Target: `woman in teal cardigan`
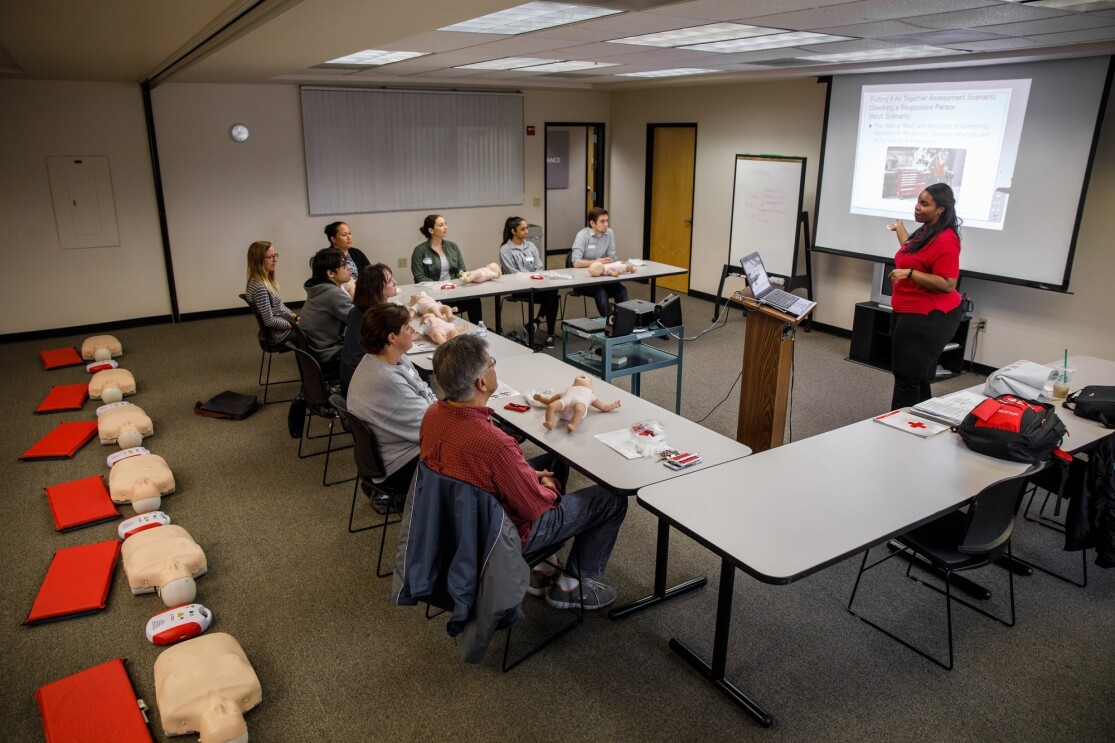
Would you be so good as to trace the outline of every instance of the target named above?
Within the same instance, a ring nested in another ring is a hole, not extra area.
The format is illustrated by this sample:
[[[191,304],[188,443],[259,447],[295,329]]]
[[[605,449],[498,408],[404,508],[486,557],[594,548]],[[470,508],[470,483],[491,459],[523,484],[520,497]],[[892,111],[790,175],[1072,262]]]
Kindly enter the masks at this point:
[[[426,217],[419,231],[427,240],[415,247],[411,259],[412,274],[415,282],[432,281],[448,281],[458,278],[463,271],[467,270],[460,251],[456,244],[444,239],[448,232],[447,223],[443,215],[431,214]],[[482,321],[482,307],[480,298],[475,298],[446,303],[457,306],[458,313],[467,313],[470,321],[475,324]]]

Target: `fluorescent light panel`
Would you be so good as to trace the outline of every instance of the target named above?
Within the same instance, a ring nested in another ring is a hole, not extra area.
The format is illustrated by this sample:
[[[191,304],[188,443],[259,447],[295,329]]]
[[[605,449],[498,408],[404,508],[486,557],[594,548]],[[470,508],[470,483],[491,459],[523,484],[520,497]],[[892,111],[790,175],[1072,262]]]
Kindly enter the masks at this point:
[[[705,74],[719,72],[723,70],[706,69],[700,68],[675,68],[673,69],[656,70],[652,71],[628,73],[616,73],[616,76],[623,76],[649,78],[656,78]]]
[[[960,54],[967,53],[962,50],[958,50],[927,46],[914,46],[897,48],[873,50],[835,54],[825,54],[813,55],[799,58],[819,62],[834,62],[838,63],[847,62],[875,61]]]
[[[493,70],[504,70],[513,69],[554,62],[558,60],[553,60],[538,58],[505,58],[458,66],[454,69]]]
[[[338,64],[374,66],[383,65],[427,55],[426,53],[397,51],[366,50],[329,61],[325,64]]]
[[[563,72],[619,66],[619,63],[604,63],[588,61],[561,61],[519,68],[515,68],[519,71],[532,72]]]
[[[441,31],[511,35],[517,35],[624,12],[619,10],[548,2],[532,2],[439,29]]]
[[[741,39],[686,46],[680,48],[689,51],[702,51],[722,53],[732,53],[753,51],[765,49],[789,47],[850,40],[851,37],[836,36],[809,32],[785,32],[776,34]]]
[[[610,40],[606,43],[617,43],[661,47],[674,47],[746,38],[757,36],[782,33],[782,29],[765,28],[733,23],[717,23],[643,35]]]

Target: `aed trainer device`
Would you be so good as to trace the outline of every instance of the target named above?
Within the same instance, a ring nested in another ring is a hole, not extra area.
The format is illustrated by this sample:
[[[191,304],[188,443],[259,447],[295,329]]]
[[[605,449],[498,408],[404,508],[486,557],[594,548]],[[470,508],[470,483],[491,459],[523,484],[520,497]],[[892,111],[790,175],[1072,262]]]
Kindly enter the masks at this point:
[[[191,603],[168,609],[155,615],[146,623],[146,638],[155,645],[168,645],[200,635],[208,629],[212,620],[212,613],[201,604]]]

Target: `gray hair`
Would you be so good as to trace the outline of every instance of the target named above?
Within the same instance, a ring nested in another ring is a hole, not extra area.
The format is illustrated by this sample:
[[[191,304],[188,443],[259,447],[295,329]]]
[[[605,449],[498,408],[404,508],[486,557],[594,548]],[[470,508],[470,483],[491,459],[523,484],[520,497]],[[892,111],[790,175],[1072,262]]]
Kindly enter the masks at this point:
[[[472,334],[462,334],[452,338],[437,348],[433,357],[433,364],[435,376],[447,399],[454,402],[466,402],[472,398],[475,388],[474,384],[486,371],[489,364],[489,355],[486,341]]]

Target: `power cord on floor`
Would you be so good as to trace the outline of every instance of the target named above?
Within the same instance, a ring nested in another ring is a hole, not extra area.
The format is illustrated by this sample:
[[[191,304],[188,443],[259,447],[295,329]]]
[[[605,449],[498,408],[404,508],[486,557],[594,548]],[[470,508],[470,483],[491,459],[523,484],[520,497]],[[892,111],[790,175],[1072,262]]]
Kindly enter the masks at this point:
[[[742,376],[742,369],[733,382],[724,398],[715,405],[713,407],[704,417],[696,421],[697,425],[703,423],[714,412],[730,397],[732,391],[740,380]]]

